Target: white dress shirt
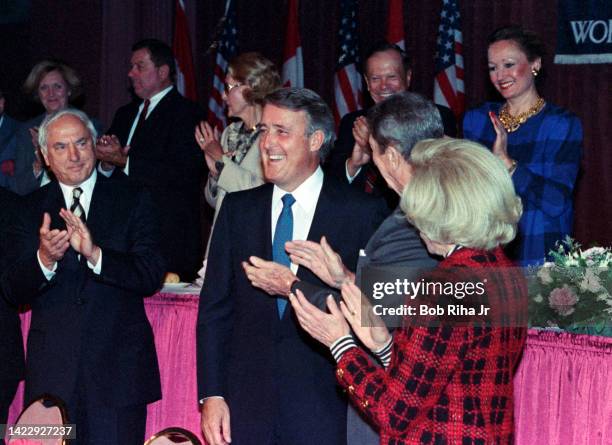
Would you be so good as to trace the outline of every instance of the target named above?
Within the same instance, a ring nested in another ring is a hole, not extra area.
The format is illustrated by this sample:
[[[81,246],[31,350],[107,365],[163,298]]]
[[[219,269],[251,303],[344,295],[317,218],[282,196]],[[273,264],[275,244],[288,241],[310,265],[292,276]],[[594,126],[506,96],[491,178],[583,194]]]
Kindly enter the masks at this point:
[[[171,85],[163,90],[157,93],[149,99],[150,103],[145,118],[145,121],[159,103],[171,90],[175,86]],[[144,107],[144,102],[143,100],[139,107],[138,112],[134,120],[127,139],[126,145],[130,145],[133,136]],[[115,169],[113,168],[109,170],[104,170],[99,167],[99,172],[109,178]],[[123,169],[124,173],[129,176],[129,155],[128,155],[125,167]]]
[[[296,201],[291,208],[293,213],[293,233],[292,240],[306,240],[310,229],[323,183],[323,171],[319,165],[314,173],[292,192],[288,192],[275,185],[273,191],[272,201],[271,222],[272,240],[273,240],[277,222],[283,207],[282,197],[288,193],[292,194]],[[291,263],[290,267],[293,273],[297,274],[298,265]]]
[[[319,165],[314,173],[292,192],[286,191],[275,185],[273,190],[271,216],[271,233],[273,241],[277,222],[283,208],[282,197],[289,192],[296,200],[291,208],[293,213],[293,233],[292,240],[306,240],[310,229],[323,183],[324,173]],[[216,398],[225,399],[221,396],[210,396],[199,400],[200,404],[210,398]],[[290,267],[293,274],[297,273],[298,265],[291,263]]]
[[[70,209],[73,199],[73,191],[76,187],[80,187],[82,190],[79,201],[85,213],[85,217],[87,218],[89,211],[92,196],[97,177],[95,168],[89,178],[79,185],[71,186],[59,183],[64,200],[66,209]],[[40,260],[39,251],[37,251],[37,256],[40,267],[48,281],[54,277],[57,267],[57,261],[51,269],[46,268]],[[94,265],[88,261],[87,264],[90,269],[95,273],[99,275],[101,271],[102,261],[102,251],[100,248],[100,254],[97,263]]]

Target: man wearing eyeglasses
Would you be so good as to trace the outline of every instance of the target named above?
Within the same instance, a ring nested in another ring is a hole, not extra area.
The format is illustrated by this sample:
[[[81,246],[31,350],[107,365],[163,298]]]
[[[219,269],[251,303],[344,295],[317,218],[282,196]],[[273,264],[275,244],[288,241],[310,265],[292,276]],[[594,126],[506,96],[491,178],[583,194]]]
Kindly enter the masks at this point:
[[[202,260],[202,251],[199,198],[200,182],[205,169],[204,157],[193,137],[193,129],[204,116],[199,106],[180,95],[173,83],[176,72],[174,56],[169,46],[159,40],[145,39],[134,44],[128,74],[137,100],[118,109],[107,135],[101,137],[96,150],[97,157],[101,162],[98,170],[106,176],[123,173],[149,187],[161,214],[162,250],[167,263],[168,271],[177,273],[184,282],[194,278]]]

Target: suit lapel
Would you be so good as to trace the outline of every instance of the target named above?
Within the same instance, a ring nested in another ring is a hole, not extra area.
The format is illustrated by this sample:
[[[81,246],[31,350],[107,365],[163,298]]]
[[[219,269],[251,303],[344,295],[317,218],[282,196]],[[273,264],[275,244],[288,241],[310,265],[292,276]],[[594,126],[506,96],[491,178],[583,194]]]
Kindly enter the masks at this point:
[[[43,203],[43,211],[49,214],[51,218],[51,223],[50,228],[53,229],[65,230],[66,226],[64,221],[59,214],[60,209],[66,207],[66,205],[59,183],[55,180],[47,185],[48,189],[48,192]],[[41,219],[40,223],[42,223],[42,214]]]
[[[112,194],[108,192],[109,183],[108,179],[101,175],[97,175],[96,183],[94,187],[87,219],[87,225],[91,232],[94,240],[105,239],[108,231],[112,226],[110,222],[113,214],[112,207]]]
[[[262,233],[265,235],[261,238],[264,240],[261,253],[257,255],[267,260],[272,260],[272,237],[271,230],[272,212],[271,214],[272,206],[272,199],[274,186],[272,184],[268,184],[263,188],[262,193],[264,198],[261,200],[263,203],[261,211],[254,221],[259,221],[259,228],[251,233]]]
[[[134,136],[130,146],[141,146],[145,147],[148,145],[148,141],[155,136],[155,129],[168,124],[167,113],[172,110],[172,103],[174,100],[174,95],[177,94],[174,86],[158,103],[145,120],[141,128]]]
[[[333,187],[330,187],[328,175],[324,175],[323,183],[319,198],[316,206],[313,218],[307,239],[312,241],[319,242],[322,236],[326,234],[329,230],[329,215],[333,215],[334,192]]]

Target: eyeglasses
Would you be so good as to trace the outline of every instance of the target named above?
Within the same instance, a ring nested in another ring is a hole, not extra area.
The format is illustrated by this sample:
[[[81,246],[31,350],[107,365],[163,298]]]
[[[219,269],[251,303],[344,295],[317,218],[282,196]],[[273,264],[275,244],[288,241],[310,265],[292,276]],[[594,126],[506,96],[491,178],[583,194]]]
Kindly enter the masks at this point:
[[[226,95],[230,93],[234,88],[242,86],[242,84],[241,83],[237,83],[233,84],[225,83],[224,86],[224,90]]]

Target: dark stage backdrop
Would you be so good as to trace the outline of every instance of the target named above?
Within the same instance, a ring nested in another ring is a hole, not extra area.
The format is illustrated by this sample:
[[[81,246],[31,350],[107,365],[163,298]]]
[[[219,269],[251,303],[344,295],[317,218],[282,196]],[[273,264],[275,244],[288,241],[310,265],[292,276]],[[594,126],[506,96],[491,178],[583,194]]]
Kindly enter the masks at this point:
[[[31,13],[27,21],[14,24],[0,23],[0,80],[2,87],[11,89],[9,110],[23,117],[36,111],[17,90],[33,62],[44,56],[51,55],[64,58],[80,72],[85,82],[87,98],[84,109],[109,125],[115,108],[129,100],[127,74],[131,42],[150,35],[171,42],[174,0],[115,0],[67,1],[30,0]],[[468,107],[496,97],[489,83],[486,68],[486,37],[494,28],[516,22],[539,32],[548,44],[549,56],[543,62],[548,75],[540,91],[547,100],[569,109],[581,118],[585,131],[583,165],[576,193],[575,235],[584,245],[594,243],[612,245],[612,230],[608,229],[612,214],[612,174],[612,154],[608,147],[612,133],[610,87],[612,65],[553,65],[552,57],[556,43],[557,0],[515,0],[509,1],[459,0],[464,44],[465,84]],[[319,92],[330,104],[333,96],[333,73],[336,56],[336,40],[339,0],[301,0],[300,5],[300,24],[305,70],[305,85]],[[287,0],[235,0],[237,7],[237,23],[240,51],[258,50],[281,65],[287,5]],[[414,71],[411,89],[431,97],[433,88],[435,41],[442,0],[404,0],[406,46],[414,59]],[[206,104],[211,83],[213,56],[207,50],[214,37],[217,23],[224,9],[225,0],[186,0],[197,69],[198,90],[201,103]],[[387,1],[361,0],[359,8],[359,34],[362,51],[370,42],[385,37]]]

